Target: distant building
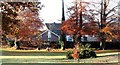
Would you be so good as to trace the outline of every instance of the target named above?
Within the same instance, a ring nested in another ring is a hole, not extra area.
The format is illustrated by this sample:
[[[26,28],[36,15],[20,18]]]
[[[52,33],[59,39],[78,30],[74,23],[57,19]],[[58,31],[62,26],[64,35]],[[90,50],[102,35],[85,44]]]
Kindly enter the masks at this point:
[[[47,23],[45,24],[47,28],[47,30],[42,32],[44,33],[41,34],[41,37],[42,41],[51,42],[56,42],[60,40],[60,33],[61,35],[60,26],[62,24],[58,23]]]
[[[99,38],[94,36],[95,35],[86,35],[82,37],[81,40],[83,42],[98,42],[99,40]]]
[[[66,35],[66,41],[73,42],[74,41],[72,37],[70,35]]]
[[[56,42],[60,40],[60,36],[54,32],[50,30],[48,30],[44,31],[41,35],[41,37],[42,41],[49,42]]]
[[[47,30],[43,31],[41,34],[41,39],[43,43],[43,44],[56,45],[56,43],[60,40],[61,34],[61,29],[60,31],[61,23],[47,23],[45,24],[47,28]],[[71,47],[73,47],[73,40],[71,36],[70,35],[66,35],[66,43],[67,41],[66,46]]]
[[[57,41],[59,41],[61,36],[61,32],[60,27],[61,27],[61,23],[47,23],[45,24],[47,28],[47,30],[43,31],[41,34],[41,39],[43,43],[44,44],[53,45],[54,46],[58,44],[55,44],[59,42]],[[84,35],[86,36],[82,36],[81,39],[82,42],[96,42],[100,40],[97,38],[97,37],[89,35]],[[65,43],[66,48],[70,48],[74,47],[74,40],[71,35],[66,34],[66,39],[65,37],[66,41],[66,45]]]

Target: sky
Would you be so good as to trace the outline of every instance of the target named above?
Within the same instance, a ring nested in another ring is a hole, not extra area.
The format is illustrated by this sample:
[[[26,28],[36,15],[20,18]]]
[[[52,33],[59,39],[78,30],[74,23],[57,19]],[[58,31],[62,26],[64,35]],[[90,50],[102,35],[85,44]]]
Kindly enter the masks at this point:
[[[53,1],[49,0],[41,0],[41,1],[44,6],[41,11],[40,13],[41,19],[42,17],[45,23],[58,22],[58,20],[62,19],[61,18],[61,14],[62,16],[61,11],[61,0],[51,0]]]
[[[40,0],[41,2],[44,6],[40,12],[40,17],[45,21],[42,23],[51,23],[56,22],[57,23],[61,23],[62,11],[62,0]],[[65,4],[64,7],[65,5],[65,11],[66,14],[67,9],[67,8],[71,6],[71,4],[74,4],[72,2],[76,0],[64,0]],[[99,2],[102,0],[83,0],[86,2],[87,1],[87,2],[91,1],[89,2],[94,1],[98,1],[96,2],[100,1]],[[113,6],[118,5],[113,2],[109,3],[112,4],[109,6]],[[112,0],[117,2],[119,0]],[[66,15],[65,13],[66,18],[68,17],[67,14]],[[81,0],[79,0],[79,1],[80,1]]]
[[[44,6],[40,12],[40,16],[44,21],[44,23],[50,23],[54,22],[61,23],[62,11],[62,0],[41,0],[41,2],[45,7]],[[73,0],[65,0],[65,10],[66,10],[67,6],[69,6]],[[65,12],[66,12],[66,11],[65,11]]]

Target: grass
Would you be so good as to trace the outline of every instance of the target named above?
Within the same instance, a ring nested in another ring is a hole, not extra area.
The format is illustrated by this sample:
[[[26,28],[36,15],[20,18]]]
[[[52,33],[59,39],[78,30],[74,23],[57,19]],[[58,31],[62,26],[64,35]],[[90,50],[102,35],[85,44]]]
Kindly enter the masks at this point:
[[[118,65],[118,63],[4,63],[1,65]]]
[[[66,52],[64,51],[62,51],[58,49],[56,51],[52,51],[40,50],[20,50],[10,49],[6,48],[8,49],[3,48],[1,49],[0,50],[1,51],[3,56],[65,56],[66,54]]]
[[[11,57],[11,56],[15,58],[3,58],[2,59],[2,64],[0,65],[81,65],[76,61],[73,60],[75,59],[67,59],[66,56],[66,51],[69,50],[73,50],[71,49],[67,49],[63,51],[64,50],[55,49],[54,51],[38,50],[16,50],[13,48],[14,49],[10,48],[5,49],[7,48],[3,48],[1,49],[0,47],[0,51],[1,51],[3,56],[8,57],[10,56]],[[100,60],[99,58],[102,58],[101,61],[105,59],[103,58],[106,57],[104,58],[110,57],[108,56],[104,56],[104,57],[90,58],[88,59],[80,59],[80,62],[84,62],[80,64],[85,65],[97,65],[96,63],[92,64],[94,63],[86,63],[86,61],[91,61]],[[96,50],[96,52],[97,54],[102,53],[108,53],[115,52],[119,52],[119,50]],[[108,64],[109,65],[117,65],[115,64]],[[102,64],[102,65],[106,65],[106,64]],[[17,58],[14,57],[16,56]],[[29,58],[24,58],[27,57]]]
[[[120,52],[120,50],[97,50],[94,52],[99,53],[109,53],[116,52]]]
[[[21,52],[9,51],[2,51],[2,55],[5,56],[63,56],[67,54],[64,52]]]
[[[63,51],[64,50],[56,49],[53,51],[39,50],[17,50],[10,48],[0,48],[0,52],[1,51],[3,56],[66,56],[66,51],[71,50],[73,49],[67,49]],[[120,50],[97,50],[95,51],[97,54],[102,53],[107,53],[116,52],[120,52]]]
[[[68,59],[64,56],[66,56],[66,52],[64,51],[65,52],[61,51],[63,52],[57,52],[59,51],[55,52],[57,51],[53,52],[44,51],[32,50],[7,50],[3,49],[1,50],[4,57],[5,55],[7,57],[8,56],[12,57],[11,56],[15,58],[3,58],[2,59],[3,64],[1,65],[78,65],[80,64],[76,61],[73,60],[75,59]],[[84,59],[80,59],[80,62],[83,62],[82,65],[91,65],[91,64],[94,65],[94,64],[97,65],[94,63],[95,64],[89,63],[90,64],[87,63],[84,64],[84,62],[89,61],[94,61],[100,58],[103,58],[103,57],[97,57],[99,58],[94,58]],[[104,53],[102,52],[107,53],[114,52],[114,50],[106,50],[102,51],[99,50],[95,52],[102,53]],[[106,58],[108,57],[106,56],[104,57]],[[16,56],[17,58],[14,57]],[[27,57],[29,58],[24,58]],[[110,64],[113,65],[115,64]],[[104,59],[100,59],[102,60]],[[56,56],[58,57],[55,57]],[[19,57],[21,58],[18,58]],[[59,57],[61,58],[58,58]]]

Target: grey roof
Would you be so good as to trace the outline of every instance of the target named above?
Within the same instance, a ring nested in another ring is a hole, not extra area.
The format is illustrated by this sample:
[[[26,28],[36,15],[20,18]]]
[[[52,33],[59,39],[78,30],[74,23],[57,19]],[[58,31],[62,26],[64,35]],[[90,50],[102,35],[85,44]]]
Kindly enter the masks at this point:
[[[61,32],[60,27],[61,27],[61,23],[46,23],[47,28],[53,32],[60,36]]]
[[[50,30],[60,30],[61,24],[62,23],[46,23],[47,28]]]

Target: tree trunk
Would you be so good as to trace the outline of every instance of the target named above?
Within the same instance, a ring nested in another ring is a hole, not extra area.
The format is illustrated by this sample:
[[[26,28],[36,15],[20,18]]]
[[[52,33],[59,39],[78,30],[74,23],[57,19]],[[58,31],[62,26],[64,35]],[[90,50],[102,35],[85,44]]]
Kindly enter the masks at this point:
[[[99,23],[101,23],[100,28],[101,30],[105,28],[106,26],[106,12],[105,14],[107,6],[106,1],[107,0],[101,0],[101,16],[100,14],[101,18],[101,22]],[[105,33],[104,32],[100,32],[100,49],[103,50],[105,49],[105,40],[106,42]]]
[[[16,37],[14,41],[14,42],[16,49],[20,49],[20,43],[17,39]]]
[[[65,39],[66,35],[62,30],[61,32],[61,41],[65,42],[64,43],[63,48],[64,51],[66,47],[66,37]],[[62,24],[65,20],[65,16],[64,9],[64,0],[62,0]]]
[[[80,43],[79,39],[81,38],[77,37],[76,33],[73,38],[74,40],[74,47],[77,49],[79,49],[79,41]]]
[[[62,46],[63,44],[63,49],[61,50],[65,50],[66,46],[66,40],[64,32],[62,30],[60,42],[61,40],[63,42]]]
[[[101,36],[100,43],[100,48],[101,50],[105,50],[106,45],[105,41],[106,43],[106,39],[105,36],[106,38],[105,33],[101,32],[100,35]]]

